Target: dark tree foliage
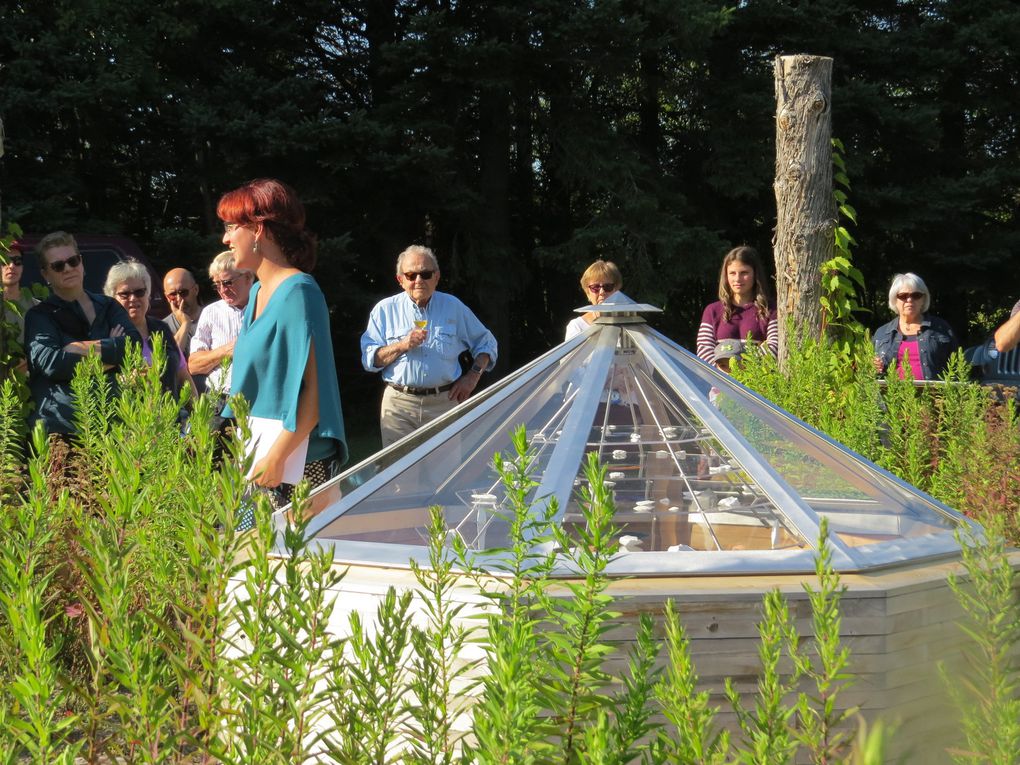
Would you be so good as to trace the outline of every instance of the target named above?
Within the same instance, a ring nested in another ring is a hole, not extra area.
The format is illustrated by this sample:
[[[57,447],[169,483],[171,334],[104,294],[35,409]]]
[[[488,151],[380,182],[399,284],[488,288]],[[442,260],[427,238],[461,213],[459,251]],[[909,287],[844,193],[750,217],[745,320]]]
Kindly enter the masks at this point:
[[[815,53],[835,58],[833,130],[844,141],[860,223],[854,230],[878,325],[887,318],[882,297],[892,272],[912,269],[926,278],[936,297],[932,308],[966,334],[969,315],[1013,304],[1020,289],[1008,281],[1020,242],[1020,66],[1015,39],[1020,10],[1011,0],[841,0],[736,2],[730,10],[707,0],[224,0],[34,0],[7,3],[0,25],[0,111],[7,137],[0,173],[4,216],[39,234],[59,227],[81,232],[130,234],[165,268],[182,263],[202,270],[219,248],[215,203],[222,192],[254,176],[277,175],[300,190],[323,246],[318,277],[334,310],[337,352],[346,397],[367,403],[378,393],[378,381],[359,371],[357,341],[371,303],[394,290],[394,256],[410,242],[430,243],[441,257],[444,288],[463,297],[496,332],[503,352],[497,375],[513,369],[558,341],[573,308],[585,303],[576,278],[596,256],[620,263],[629,295],[667,307],[657,325],[683,343],[692,344],[701,308],[713,298],[720,256],[732,245],[747,242],[768,254],[774,225],[772,59],[780,53]]]
[[[853,187],[851,194],[861,222],[853,231],[860,244],[855,253],[872,293],[873,327],[890,317],[885,295],[893,273],[913,270],[925,278],[933,292],[932,310],[948,319],[965,336],[969,319],[977,312],[1012,306],[1020,287],[1000,277],[1013,269],[1020,239],[1020,222],[1017,217],[1020,186],[1020,62],[1014,29],[1020,28],[1020,7],[1008,0],[935,0],[856,2],[818,0],[809,4],[756,0],[734,15],[734,22],[718,40],[729,47],[746,46],[761,54],[764,67],[774,54],[804,52],[834,57],[833,132],[844,141]],[[766,82],[750,95],[771,98]]]

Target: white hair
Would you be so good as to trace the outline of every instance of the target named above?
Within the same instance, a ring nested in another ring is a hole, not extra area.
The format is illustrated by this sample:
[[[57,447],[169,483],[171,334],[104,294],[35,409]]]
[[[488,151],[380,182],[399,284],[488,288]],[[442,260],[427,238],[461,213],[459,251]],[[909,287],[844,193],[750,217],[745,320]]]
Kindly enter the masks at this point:
[[[396,272],[398,276],[403,272],[403,263],[405,256],[418,254],[427,258],[432,269],[438,271],[439,267],[436,257],[431,249],[427,247],[419,245],[411,245],[399,254],[396,263]]]
[[[150,274],[144,265],[136,260],[130,259],[117,262],[112,266],[108,272],[103,291],[108,297],[113,297],[117,287],[129,280],[142,280],[147,295],[151,295],[152,284]]]
[[[904,290],[922,292],[923,296],[920,307],[921,313],[926,313],[930,305],[930,293],[922,278],[911,272],[903,274],[896,274],[893,278],[889,293],[888,305],[894,314],[899,314],[897,307],[897,294]]]
[[[253,274],[249,269],[237,269],[235,266],[235,259],[233,251],[229,250],[219,253],[213,260],[209,268],[209,274],[210,278],[214,278],[216,274],[227,272],[233,272],[242,275]]]

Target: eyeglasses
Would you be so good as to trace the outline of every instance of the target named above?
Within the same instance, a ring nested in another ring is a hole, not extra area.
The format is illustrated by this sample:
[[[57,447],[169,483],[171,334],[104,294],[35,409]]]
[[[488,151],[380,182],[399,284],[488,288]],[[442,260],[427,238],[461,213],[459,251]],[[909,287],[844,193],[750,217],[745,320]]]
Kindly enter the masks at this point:
[[[23,260],[21,256],[12,256],[8,258],[8,265],[19,266],[23,266]]]
[[[65,267],[76,268],[81,264],[82,260],[80,253],[61,261],[54,261],[46,267],[56,273],[61,273],[64,271]]]
[[[435,274],[435,270],[425,270],[418,272],[404,272],[403,277],[410,282],[414,282],[419,277],[425,281],[431,280]]]
[[[213,280],[212,283],[213,286],[216,291],[220,291],[224,289],[231,289],[238,277],[232,277],[234,278],[219,281]]]
[[[595,283],[587,286],[588,291],[595,293],[596,292],[611,292],[616,289],[615,284],[610,283],[602,284]]]
[[[916,292],[910,292],[898,293],[896,296],[899,301],[904,302],[909,299],[911,299],[914,301],[919,301],[924,297],[924,293],[914,291]]]
[[[191,290],[187,288],[183,288],[185,289],[180,289],[166,293],[166,296],[172,298],[180,298],[184,299],[188,297]]]
[[[125,290],[116,292],[116,297],[122,300],[126,300],[132,297],[140,299],[144,297],[147,293],[146,288],[139,288],[132,290]]]
[[[228,234],[233,232],[237,229],[242,227],[246,224],[238,223],[230,223],[224,222],[224,232]]]

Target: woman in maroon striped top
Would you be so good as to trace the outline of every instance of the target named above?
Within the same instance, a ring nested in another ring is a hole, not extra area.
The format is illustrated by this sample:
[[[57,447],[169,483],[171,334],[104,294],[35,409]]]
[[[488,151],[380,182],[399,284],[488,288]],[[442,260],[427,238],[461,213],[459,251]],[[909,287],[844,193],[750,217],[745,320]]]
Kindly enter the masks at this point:
[[[778,327],[775,308],[767,293],[763,266],[756,250],[749,246],[738,246],[729,251],[724,258],[719,279],[719,300],[705,307],[697,337],[697,355],[708,363],[714,363],[715,346],[722,340],[751,340],[763,345],[775,356],[778,352]]]

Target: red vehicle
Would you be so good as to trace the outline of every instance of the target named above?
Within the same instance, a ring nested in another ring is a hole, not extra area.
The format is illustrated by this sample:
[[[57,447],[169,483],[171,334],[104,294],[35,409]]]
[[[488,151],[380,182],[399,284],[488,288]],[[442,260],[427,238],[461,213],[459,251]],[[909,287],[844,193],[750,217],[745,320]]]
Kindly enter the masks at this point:
[[[87,291],[102,294],[108,270],[117,262],[130,259],[134,259],[142,263],[149,272],[152,283],[149,314],[156,318],[162,318],[169,314],[169,307],[162,290],[162,278],[143,254],[137,244],[127,237],[111,235],[74,235],[85,267],[84,286]],[[42,237],[37,235],[23,235],[17,239],[19,247],[25,255],[22,285],[44,284],[34,249]]]

